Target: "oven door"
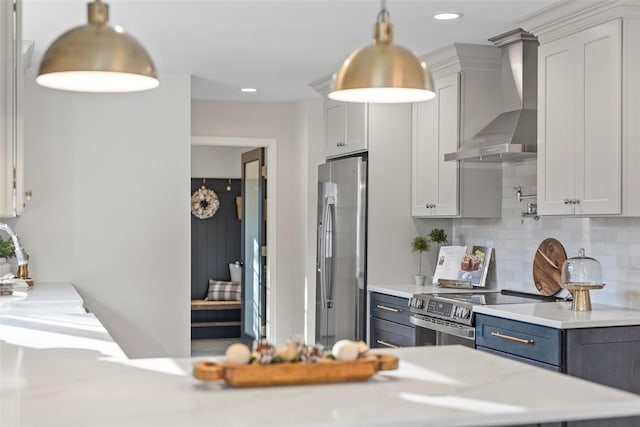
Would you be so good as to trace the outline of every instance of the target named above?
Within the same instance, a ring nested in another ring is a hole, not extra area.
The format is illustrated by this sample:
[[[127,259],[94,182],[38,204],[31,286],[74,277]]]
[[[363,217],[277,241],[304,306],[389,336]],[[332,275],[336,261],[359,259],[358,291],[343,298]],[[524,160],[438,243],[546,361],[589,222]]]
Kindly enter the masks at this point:
[[[448,345],[462,345],[473,348],[475,347],[475,327],[450,322],[432,317],[419,315],[410,316],[410,321],[415,327],[415,346]]]

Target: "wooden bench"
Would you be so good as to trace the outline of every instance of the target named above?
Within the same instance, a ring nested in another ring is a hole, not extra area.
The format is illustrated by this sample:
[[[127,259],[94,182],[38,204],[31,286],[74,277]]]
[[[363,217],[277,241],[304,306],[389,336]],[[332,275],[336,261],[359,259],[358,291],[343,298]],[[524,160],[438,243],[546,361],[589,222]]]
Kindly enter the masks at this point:
[[[191,311],[210,311],[233,310],[241,310],[241,301],[220,301],[198,300],[191,300]],[[212,327],[235,326],[240,326],[241,324],[240,320],[235,320],[231,321],[198,322],[191,322],[191,327]]]

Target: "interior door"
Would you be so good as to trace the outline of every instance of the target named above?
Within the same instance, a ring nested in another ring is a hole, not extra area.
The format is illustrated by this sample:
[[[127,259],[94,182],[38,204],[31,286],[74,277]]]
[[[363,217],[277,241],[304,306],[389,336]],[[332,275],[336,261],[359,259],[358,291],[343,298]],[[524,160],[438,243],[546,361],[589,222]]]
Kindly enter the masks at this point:
[[[266,170],[264,166],[264,148],[259,148],[242,154],[241,166],[242,174],[242,201],[241,254],[244,267],[242,273],[241,335],[242,341],[250,345],[255,340],[266,336],[266,255]]]

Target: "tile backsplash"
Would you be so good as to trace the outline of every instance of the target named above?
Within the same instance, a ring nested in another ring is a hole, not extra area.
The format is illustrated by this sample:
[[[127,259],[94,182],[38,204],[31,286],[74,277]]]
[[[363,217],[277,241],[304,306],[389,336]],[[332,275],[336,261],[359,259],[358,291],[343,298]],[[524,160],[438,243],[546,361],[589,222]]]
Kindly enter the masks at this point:
[[[503,180],[502,217],[498,219],[454,219],[452,224],[453,244],[493,244],[495,251],[495,276],[498,288],[537,293],[532,276],[533,258],[540,243],[550,236],[562,242],[568,257],[577,256],[580,248],[584,248],[587,255],[601,262],[603,281],[606,285],[602,290],[591,291],[591,301],[596,303],[640,308],[640,218],[591,218],[541,217],[537,220],[521,216],[527,209],[527,203],[536,199],[517,201],[515,187],[521,187],[524,195],[536,194],[536,159],[522,162],[503,164]]]

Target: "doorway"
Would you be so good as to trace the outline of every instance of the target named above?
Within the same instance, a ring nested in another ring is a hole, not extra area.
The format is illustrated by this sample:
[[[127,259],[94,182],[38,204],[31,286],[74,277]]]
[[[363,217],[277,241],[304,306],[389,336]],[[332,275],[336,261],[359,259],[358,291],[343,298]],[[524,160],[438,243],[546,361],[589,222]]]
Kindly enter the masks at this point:
[[[267,193],[272,203],[267,203],[266,212],[266,217],[273,220],[267,220],[266,233],[268,244],[265,260],[265,295],[266,303],[264,331],[267,339],[271,341],[275,335],[275,320],[272,315],[275,311],[275,296],[277,289],[271,285],[277,283],[276,275],[277,240],[275,231],[277,214],[276,210],[277,206],[275,202],[277,193],[277,147],[275,139],[267,138],[215,137],[194,136],[191,141],[192,149],[202,149],[207,147],[230,148],[247,151],[260,147],[264,147],[267,185]],[[238,177],[240,177],[240,161],[236,163],[238,170]]]
[[[241,180],[237,178],[211,178],[212,173],[207,176],[191,177],[191,194],[196,196],[196,201],[200,201],[197,197],[205,192],[211,195],[213,201],[204,203],[209,208],[208,212],[197,203],[194,209],[194,199],[192,195],[191,236],[191,300],[203,300],[214,296],[209,294],[210,285],[215,284],[219,286],[224,283],[230,289],[239,289],[241,280],[237,278],[240,268],[235,266],[241,259],[241,223],[238,203],[241,193]],[[191,312],[191,340],[230,338],[240,338],[240,308],[225,307],[225,309],[207,310],[202,307]],[[233,301],[239,296],[239,292],[216,292],[215,296],[221,300]],[[196,170],[192,172],[207,172],[207,170]]]

